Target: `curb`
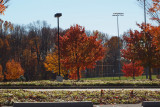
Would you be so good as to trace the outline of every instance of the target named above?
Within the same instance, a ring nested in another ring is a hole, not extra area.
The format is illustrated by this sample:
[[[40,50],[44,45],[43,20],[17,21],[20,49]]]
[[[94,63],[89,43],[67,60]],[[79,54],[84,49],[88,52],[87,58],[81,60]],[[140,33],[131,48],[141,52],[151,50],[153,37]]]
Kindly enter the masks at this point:
[[[56,86],[58,87],[54,86],[0,86],[0,89],[99,89],[103,88],[107,89],[111,89],[114,88],[112,89],[121,88],[123,89],[124,87],[125,89],[130,88],[136,88],[134,89],[139,88],[148,88],[146,89],[151,88],[160,88],[160,86]]]

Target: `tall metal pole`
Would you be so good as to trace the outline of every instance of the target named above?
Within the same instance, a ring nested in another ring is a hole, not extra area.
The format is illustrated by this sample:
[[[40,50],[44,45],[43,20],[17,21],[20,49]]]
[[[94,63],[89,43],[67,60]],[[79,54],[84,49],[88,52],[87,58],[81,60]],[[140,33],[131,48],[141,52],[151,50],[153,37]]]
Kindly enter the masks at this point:
[[[59,39],[59,17],[57,18],[58,28],[58,58],[59,70],[59,77],[60,75],[60,52]]]
[[[144,26],[145,24],[144,31],[144,36],[146,36],[146,31],[145,33],[146,27],[146,0],[143,0],[144,4]],[[147,69],[146,72],[146,79],[148,79],[148,67],[145,69]],[[140,0],[139,0],[137,1],[142,1]]]
[[[144,32],[144,37],[146,37],[146,30],[145,32],[146,28],[146,0],[144,0],[144,25],[145,23]],[[146,75],[146,79],[148,79],[148,66],[147,68]]]
[[[145,28],[146,30],[146,0],[144,0],[144,16]]]
[[[119,75],[119,79],[121,79],[120,76],[120,47],[119,34],[119,27],[118,14],[117,16],[117,26],[118,38],[118,67]]]
[[[55,16],[57,19],[58,31],[58,59],[59,71],[59,77],[60,75],[60,52],[59,39],[59,17],[63,16],[62,15],[62,13],[56,13]]]
[[[119,34],[119,22],[118,17],[120,16],[124,16],[124,13],[113,13],[112,17],[113,16],[117,16],[117,25],[118,39],[118,69],[119,75],[119,79],[121,79],[120,74],[120,47]]]
[[[144,35],[146,38],[146,0],[144,0],[144,22],[145,26],[144,31]],[[147,79],[148,79],[149,67],[147,67],[146,78]]]

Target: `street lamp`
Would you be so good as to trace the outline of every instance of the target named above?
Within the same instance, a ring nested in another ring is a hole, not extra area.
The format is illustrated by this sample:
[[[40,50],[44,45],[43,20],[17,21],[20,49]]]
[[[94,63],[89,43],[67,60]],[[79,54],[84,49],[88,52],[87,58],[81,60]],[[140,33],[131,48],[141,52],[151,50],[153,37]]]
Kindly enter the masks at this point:
[[[143,0],[143,1],[144,3],[144,22],[146,28],[146,0]],[[142,1],[142,0],[138,0],[138,1]]]
[[[146,31],[145,33],[146,27],[146,0],[143,0],[143,1],[144,3],[144,22],[145,26],[144,29],[144,36],[146,36]],[[148,69],[147,67],[146,74],[146,79],[148,79]],[[142,1],[142,0],[138,0],[138,1]]]
[[[56,13],[55,16],[57,18],[58,30],[58,59],[59,71],[59,77],[57,77],[58,82],[59,81],[62,81],[63,79],[62,77],[62,80],[58,78],[61,78],[60,73],[60,52],[59,39],[59,17],[63,16],[62,15],[62,13]]]
[[[120,47],[119,34],[119,28],[118,17],[120,16],[124,16],[124,13],[113,13],[112,17],[113,16],[116,16],[117,18],[117,25],[118,39],[118,66],[119,76],[119,80],[120,78]]]

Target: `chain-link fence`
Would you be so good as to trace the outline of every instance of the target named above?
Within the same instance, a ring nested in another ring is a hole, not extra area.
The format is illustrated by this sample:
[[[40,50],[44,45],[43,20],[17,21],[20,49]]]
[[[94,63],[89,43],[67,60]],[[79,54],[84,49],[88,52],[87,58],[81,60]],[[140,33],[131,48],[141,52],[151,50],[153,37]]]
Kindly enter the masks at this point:
[[[119,68],[113,65],[96,65],[95,68],[91,69],[87,69],[81,73],[82,78],[88,78],[103,77],[117,77],[122,76],[120,77],[124,76],[124,73],[121,71],[120,73],[117,68]],[[152,70],[152,75],[156,75],[160,74],[160,72],[159,74],[160,70],[159,68],[155,68],[153,69]],[[146,67],[144,70],[143,76],[142,74],[141,78],[144,79],[145,79],[146,74],[149,75]]]

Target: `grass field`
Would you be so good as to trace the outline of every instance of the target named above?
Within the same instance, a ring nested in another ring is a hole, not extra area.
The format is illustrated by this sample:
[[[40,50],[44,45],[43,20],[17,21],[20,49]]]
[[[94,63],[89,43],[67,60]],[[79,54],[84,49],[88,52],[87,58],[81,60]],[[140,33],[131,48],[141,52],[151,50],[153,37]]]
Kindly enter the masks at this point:
[[[120,78],[118,77],[102,77],[88,78],[83,78],[80,80],[106,80],[110,81],[117,80],[133,80],[133,77],[127,77],[129,78],[122,76]],[[136,80],[141,80],[146,79],[146,77],[144,74],[143,76],[135,77]],[[152,75],[152,79],[156,79],[156,75]]]

